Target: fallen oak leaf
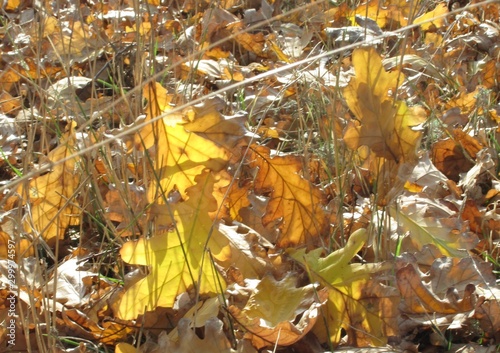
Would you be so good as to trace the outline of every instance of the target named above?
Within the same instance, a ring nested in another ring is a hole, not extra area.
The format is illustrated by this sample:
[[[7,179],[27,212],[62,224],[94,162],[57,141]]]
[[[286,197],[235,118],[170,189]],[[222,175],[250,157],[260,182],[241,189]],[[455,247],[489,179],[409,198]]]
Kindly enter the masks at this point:
[[[436,5],[434,9],[416,18],[413,22],[415,24],[421,23],[421,29],[424,31],[428,31],[432,29],[438,29],[442,27],[445,23],[446,18],[443,16],[449,12],[446,3],[441,3]]]
[[[81,179],[80,165],[81,159],[77,156],[72,157],[76,151],[76,138],[75,131],[76,123],[72,122],[67,126],[65,134],[61,137],[60,145],[47,154],[47,161],[55,165],[48,173],[34,178],[26,186],[22,184],[17,189],[19,195],[23,197],[22,203],[26,208],[29,204],[29,217],[24,217],[24,228],[27,233],[31,233],[35,237],[41,236],[51,248],[59,239],[63,239],[68,227],[80,224],[81,209],[76,198]],[[12,197],[7,200],[7,209],[12,207],[16,197]],[[66,161],[57,163],[62,160]]]
[[[432,200],[418,195],[402,195],[398,200],[397,207],[393,205],[389,209],[389,213],[398,223],[402,230],[408,234],[408,237],[414,247],[420,250],[424,245],[431,244],[435,245],[443,255],[461,258],[470,256],[467,251],[473,249],[478,242],[478,237],[469,230],[466,224],[460,219],[458,215],[445,204],[441,202]]]
[[[353,65],[356,74],[344,90],[345,99],[350,109],[358,120],[350,123],[347,128],[344,135],[344,141],[349,148],[354,150],[363,145],[370,147],[377,156],[398,162],[416,159],[416,148],[420,142],[421,132],[414,129],[426,120],[426,114],[422,107],[408,107],[405,102],[397,100],[389,95],[390,90],[394,94],[405,77],[398,71],[386,72],[382,64],[382,60],[374,48],[365,49],[361,48],[354,50],[352,56]]]
[[[396,275],[398,287],[404,300],[400,310],[406,313],[423,314],[452,314],[474,310],[476,297],[474,296],[475,288],[474,284],[469,284],[465,287],[462,299],[458,299],[450,295],[445,299],[440,298],[425,285],[422,278],[417,272],[412,264],[409,264],[397,271]]]
[[[296,278],[290,274],[280,281],[276,281],[270,276],[264,277],[256,287],[244,308],[240,309],[234,305],[230,305],[229,311],[235,321],[247,331],[245,337],[251,340],[254,347],[258,349],[273,345],[288,346],[303,338],[311,330],[319,316],[319,308],[326,298],[328,292],[324,290],[316,291],[316,285],[311,284],[300,288],[296,288]],[[299,314],[303,314],[299,321],[295,323]]]
[[[196,184],[187,189],[188,200],[184,202],[173,203],[164,205],[153,205],[150,210],[152,217],[151,221],[156,225],[157,232],[150,239],[142,238],[136,242],[131,241],[124,244],[120,252],[123,261],[132,264],[149,266],[150,272],[147,276],[136,283],[125,292],[120,301],[117,316],[125,320],[134,319],[146,310],[153,310],[157,307],[172,307],[177,296],[181,293],[193,288],[200,294],[214,295],[224,289],[225,284],[222,278],[213,266],[208,248],[215,259],[219,258],[223,261],[228,255],[227,240],[215,230],[211,233],[212,221],[208,214],[218,206],[212,195],[214,179],[207,170],[195,179]]]
[[[148,150],[155,146],[154,164],[152,168],[155,176],[149,188],[148,198],[150,202],[165,203],[163,196],[175,188],[180,192],[181,196],[185,196],[186,189],[194,184],[194,178],[207,168],[213,171],[219,171],[225,166],[229,158],[229,152],[214,142],[198,135],[193,132],[186,131],[184,124],[189,122],[187,116],[181,112],[167,114],[164,118],[144,126],[135,136],[135,147],[139,150]],[[159,83],[144,86],[143,95],[149,102],[145,109],[146,115],[145,122],[149,121],[158,116],[172,110],[170,104],[172,97]],[[214,124],[213,114],[208,116],[195,116],[191,126],[204,126],[198,119],[209,119]]]
[[[298,174],[302,169],[302,164],[299,157],[291,154],[271,157],[271,150],[265,146],[251,145],[247,156],[249,168],[259,168],[254,183],[256,194],[271,194],[265,214],[262,218],[262,223],[265,227],[273,222],[278,222],[278,227],[281,231],[276,242],[278,246],[285,248],[290,246],[305,245],[311,247],[320,242],[319,238],[325,234],[329,226],[327,214],[324,208],[326,201],[326,195],[320,188],[315,186]]]
[[[398,331],[397,320],[397,307],[399,300],[398,294],[393,288],[385,286],[373,279],[376,273],[388,270],[393,266],[388,263],[350,264],[353,258],[362,248],[368,239],[367,229],[359,229],[351,235],[345,247],[334,252],[323,258],[321,257],[322,249],[313,250],[306,254],[304,250],[291,250],[287,251],[296,261],[300,263],[329,290],[329,296],[325,307],[322,311],[326,322],[320,320],[314,330],[317,336],[322,340],[329,340],[334,345],[339,345],[343,329],[347,334],[347,343],[352,346],[381,346],[386,344],[388,337],[397,335]]]

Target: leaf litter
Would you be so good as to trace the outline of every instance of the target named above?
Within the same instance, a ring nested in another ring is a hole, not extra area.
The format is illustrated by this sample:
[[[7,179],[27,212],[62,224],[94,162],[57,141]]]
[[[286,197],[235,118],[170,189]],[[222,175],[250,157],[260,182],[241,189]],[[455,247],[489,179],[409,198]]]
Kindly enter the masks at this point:
[[[373,351],[488,351],[500,343],[498,274],[500,188],[498,180],[499,4],[493,1],[436,3],[371,0],[365,3],[242,1],[165,3],[160,1],[41,4],[9,0],[3,3],[0,86],[0,162],[2,214],[0,223],[1,347],[34,352],[110,351],[121,352],[282,352]]]

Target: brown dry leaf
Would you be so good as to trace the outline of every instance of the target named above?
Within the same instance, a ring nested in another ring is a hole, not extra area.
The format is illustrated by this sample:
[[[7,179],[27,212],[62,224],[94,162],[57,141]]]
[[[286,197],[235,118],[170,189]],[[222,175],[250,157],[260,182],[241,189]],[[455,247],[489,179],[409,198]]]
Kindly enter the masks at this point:
[[[28,80],[32,80],[44,77],[53,77],[63,69],[52,65],[48,63],[40,64],[29,58],[25,58],[23,65],[17,64],[13,64],[0,72],[0,88],[5,91],[10,91],[14,86],[18,82],[23,78],[27,78]]]
[[[497,68],[497,64],[496,60],[490,60],[486,62],[483,68],[478,74],[480,77],[480,84],[484,86],[485,88],[490,89],[494,87],[498,87],[500,83],[500,68]]]
[[[368,147],[365,146],[358,149],[358,155],[363,158],[365,158],[359,168],[362,173],[354,179],[354,190],[357,192],[364,192],[364,188],[367,186],[372,187],[372,192],[377,195],[377,204],[381,206],[387,205],[394,196],[400,193],[404,186],[403,182],[398,177],[398,170],[400,166],[396,161],[383,158],[376,156],[375,152],[371,151]]]
[[[394,97],[389,96],[389,92],[395,93],[398,87],[405,78],[399,71],[386,72],[382,65],[381,58],[374,48],[354,50],[352,57],[354,69],[356,74],[344,90],[347,104],[358,120],[349,124],[344,135],[344,141],[349,148],[354,150],[363,145],[370,147],[377,156],[398,162],[416,159],[416,148],[420,142],[421,133],[413,128],[426,121],[426,114],[422,107],[408,107],[404,101],[395,101]]]
[[[469,256],[467,250],[471,250],[476,246],[478,239],[476,235],[470,232],[467,226],[460,218],[456,211],[452,210],[444,203],[438,201],[434,201],[419,195],[404,195],[399,198],[397,206],[393,206],[389,210],[390,215],[398,222],[402,232],[406,232],[408,238],[415,249],[420,250],[424,245],[431,244],[435,245],[445,256],[452,256],[460,258]]]
[[[240,208],[238,214],[241,219],[241,222],[257,232],[274,245],[280,233],[280,228],[276,226],[276,222],[272,222],[268,224],[264,225],[262,219],[267,212],[267,208],[269,203],[269,197],[259,196],[251,192],[247,197],[250,205],[246,207]]]
[[[498,342],[500,338],[500,291],[497,286],[492,286],[487,288],[478,288],[476,292],[481,296],[475,311],[471,319],[471,325],[475,324],[474,320],[478,320],[483,338],[487,341],[494,342]]]
[[[15,115],[21,108],[22,106],[22,97],[14,97],[6,91],[2,91],[0,94],[0,113],[7,114]]]
[[[80,168],[80,157],[72,157],[62,163],[57,162],[75,154],[76,150],[75,123],[68,124],[67,130],[60,140],[60,145],[47,155],[47,160],[51,163],[57,163],[52,170],[46,174],[33,178],[26,187],[22,185],[18,188],[18,192],[23,198],[23,205],[29,205],[30,217],[26,218],[24,225],[26,232],[32,233],[35,237],[40,236],[52,247],[58,239],[63,239],[68,227],[80,224],[81,209],[76,198],[82,174]]]
[[[483,287],[494,286],[496,279],[492,271],[493,267],[491,263],[478,260],[470,257],[461,259],[446,257],[441,257],[434,261],[430,269],[429,274],[426,278],[430,283],[433,292],[437,294],[444,293],[450,288],[454,288],[460,292],[466,289],[467,285],[471,284],[483,286]]]
[[[265,48],[266,40],[262,32],[259,32],[255,34],[249,33],[244,30],[244,25],[243,21],[238,21],[227,25],[227,28],[234,36],[236,43],[240,45],[244,49],[257,55],[263,57],[267,57],[266,49]]]
[[[422,263],[424,253],[419,253],[414,256],[406,253],[396,260],[397,271],[396,275],[399,289],[404,299],[400,308],[407,316],[408,321],[403,325],[408,330],[422,325],[431,326],[438,325],[447,327],[453,323],[460,325],[475,308],[477,314],[483,304],[481,297],[495,286],[496,279],[493,273],[491,264],[485,262],[479,259],[467,258],[461,259],[442,257],[439,253],[435,253],[429,273],[425,274],[420,271],[417,262]]]
[[[16,65],[13,65],[11,68],[4,70],[0,73],[0,88],[4,91],[10,91],[14,84],[20,80],[21,76],[18,71]]]
[[[405,189],[414,193],[422,192],[434,199],[437,198],[446,196],[449,192],[445,186],[448,180],[445,175],[440,172],[432,163],[428,153],[426,153],[420,157],[416,165],[403,165],[399,171],[399,178],[405,181]]]
[[[260,349],[267,346],[287,346],[296,342],[304,336],[311,330],[320,315],[319,308],[326,299],[327,294],[325,290],[317,291],[314,284],[296,288],[296,277],[289,275],[279,282],[270,276],[264,277],[256,287],[243,310],[233,305],[228,308],[235,321],[247,331],[245,337],[251,340],[255,348]],[[303,314],[298,323],[294,324],[299,314]]]
[[[140,23],[136,23],[134,24],[130,27],[127,26],[125,32],[128,34],[139,34],[142,38],[142,40],[147,40],[150,38],[152,26],[151,22],[147,21],[140,21]]]
[[[51,296],[53,300],[63,304],[66,307],[81,307],[88,303],[89,298],[87,295],[87,286],[84,281],[84,278],[97,276],[97,273],[81,270],[80,259],[76,258],[72,258],[60,264],[57,269],[57,277],[51,279],[47,284],[46,293]]]
[[[454,129],[452,132],[452,138],[436,142],[432,147],[432,160],[437,169],[447,176],[451,180],[458,182],[460,178],[460,174],[468,171],[473,167],[474,163],[472,162],[476,157],[477,154],[483,147],[477,140],[469,135],[461,129]],[[467,156],[463,153],[467,153]]]
[[[270,195],[265,214],[262,219],[262,224],[266,226],[274,222],[281,232],[276,242],[279,246],[284,248],[292,246],[305,245],[312,247],[320,242],[320,238],[324,236],[329,227],[327,215],[325,211],[326,197],[323,191],[299,175],[303,167],[301,160],[298,156],[293,155],[275,156],[271,157],[271,150],[263,146],[251,145],[247,157],[249,168],[258,168],[258,172],[254,182],[255,192],[262,195]]]
[[[186,353],[190,352],[223,353],[235,353],[236,351],[231,348],[231,344],[225,336],[223,323],[217,317],[212,317],[205,322],[204,339],[199,338],[198,336],[192,328],[191,320],[186,318],[181,319],[178,324],[178,340],[177,342],[173,340],[164,332],[161,333],[158,339],[158,347],[153,349],[151,353]]]
[[[63,324],[65,326],[59,329],[62,330],[68,330],[79,337],[97,340],[104,344],[111,345],[126,338],[134,329],[133,325],[114,322],[104,322],[101,327],[82,311],[74,309],[62,311]]]
[[[236,224],[233,226],[219,224],[218,230],[228,239],[231,250],[230,256],[219,264],[226,268],[235,267],[243,277],[247,279],[256,278],[262,278],[266,273],[270,273],[274,271],[278,271],[278,267],[274,265],[268,257],[267,250],[275,247],[253,230],[242,224]]]
[[[404,300],[400,309],[403,313],[420,314],[453,314],[471,311],[474,309],[476,300],[475,291],[475,286],[471,284],[466,285],[462,292],[461,298],[453,292],[448,287],[446,292],[449,296],[445,299],[441,299],[440,296],[445,293],[435,293],[429,286],[411,263],[398,270],[396,274],[398,286]]]
[[[52,50],[49,50],[48,56],[52,61],[56,62],[63,58],[67,58],[73,62],[81,62],[86,60],[90,57],[97,54],[100,49],[99,40],[88,25],[79,21],[77,21],[69,24],[69,28],[65,29],[71,33],[69,34],[63,31],[54,31],[54,33],[49,36]]]
[[[110,221],[119,223],[116,228],[116,230],[121,237],[130,236],[140,233],[135,227],[137,223],[144,225],[146,221],[145,219],[146,213],[143,211],[147,208],[145,196],[145,189],[133,183],[121,183],[117,185],[110,184],[109,189],[105,196],[106,216]]]
[[[470,114],[473,110],[477,109],[477,97],[484,88],[483,86],[477,86],[473,92],[467,92],[463,91],[455,98],[448,101],[446,105],[446,109],[451,109],[456,107],[460,108],[461,113],[466,115]]]

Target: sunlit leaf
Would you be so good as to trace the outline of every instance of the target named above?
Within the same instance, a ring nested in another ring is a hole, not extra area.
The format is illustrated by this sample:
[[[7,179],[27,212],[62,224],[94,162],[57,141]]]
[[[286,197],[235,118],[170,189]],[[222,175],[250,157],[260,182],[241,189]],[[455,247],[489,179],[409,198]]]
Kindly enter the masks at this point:
[[[30,217],[25,220],[24,227],[27,232],[43,237],[52,246],[58,239],[62,239],[68,227],[80,224],[81,210],[75,197],[81,181],[80,158],[76,156],[55,165],[52,170],[45,174],[32,179],[25,190],[22,185],[19,191],[21,195],[25,196],[24,202],[30,205]],[[47,158],[50,163],[56,163],[75,154],[76,150],[75,144],[76,142],[74,129],[77,123],[71,123],[61,139],[59,146],[48,154]]]
[[[365,145],[371,148],[377,156],[396,161],[415,159],[416,148],[419,144],[421,133],[413,128],[425,121],[426,117],[425,111],[418,107],[409,107],[402,101],[397,101],[389,93],[395,94],[397,89],[404,79],[403,75],[397,71],[388,73],[384,70],[380,57],[374,49],[357,49],[353,52],[352,59],[356,75],[351,80],[344,92],[348,106],[358,120],[349,125],[344,135],[344,140],[349,148],[356,149],[360,146]]]
[[[387,24],[387,18],[389,14],[388,10],[380,4],[379,0],[371,0],[366,3],[358,6],[357,6],[352,16],[352,23],[355,24],[354,16],[357,15],[363,16],[375,20],[380,28],[384,28]]]
[[[397,308],[399,297],[392,288],[384,286],[376,281],[372,280],[376,273],[390,268],[390,264],[373,263],[363,264],[355,263],[349,264],[353,258],[364,245],[368,239],[368,235],[365,229],[359,229],[351,235],[345,247],[336,251],[321,259],[321,248],[305,254],[304,250],[289,250],[290,255],[317,279],[329,289],[329,296],[324,314],[326,319],[326,327],[318,322],[319,327],[315,331],[323,339],[329,339],[335,345],[339,344],[343,329],[347,334],[348,344],[352,346],[380,346],[386,344],[388,337],[397,335]]]
[[[149,190],[149,200],[164,203],[163,195],[176,188],[184,195],[186,189],[194,184],[194,178],[206,168],[216,171],[221,170],[227,162],[229,156],[229,152],[215,143],[192,132],[186,131],[184,124],[188,123],[187,116],[181,112],[167,114],[164,118],[146,125],[135,137],[136,149],[145,150],[155,146],[153,172],[155,176]],[[154,118],[173,109],[169,105],[172,98],[160,84],[156,83],[155,85],[146,85],[143,94],[148,101],[148,105],[145,109],[146,115],[145,123]],[[195,112],[193,120],[190,124],[196,130],[206,133],[212,125],[220,123],[217,113],[209,110],[208,115],[204,115],[203,111]],[[208,124],[202,127],[208,119]]]
[[[432,28],[441,28],[445,24],[446,16],[443,16],[448,13],[448,9],[446,3],[440,3],[436,5],[435,9],[428,12],[418,17],[414,20],[414,24],[422,23],[421,28],[425,31],[429,30]]]
[[[123,319],[133,319],[146,310],[152,310],[158,307],[172,307],[177,296],[181,293],[194,288],[201,294],[216,294],[225,288],[224,282],[214,267],[208,249],[215,258],[220,257],[226,258],[223,252],[227,242],[222,236],[218,237],[211,232],[212,222],[207,212],[215,210],[217,205],[211,194],[213,188],[214,180],[208,172],[196,178],[196,184],[187,190],[189,201],[172,204],[158,205],[152,212],[157,219],[156,225],[158,229],[157,234],[148,239],[143,238],[136,242],[129,242],[124,244],[120,252],[123,261],[132,264],[148,266],[150,271],[149,275],[135,284],[126,291],[120,302],[118,316]],[[168,226],[172,231],[165,231]]]
[[[303,167],[299,157],[292,155],[277,156],[271,157],[269,148],[262,146],[252,145],[247,156],[250,168],[259,168],[255,181],[255,191],[259,194],[269,193],[270,197],[265,214],[262,219],[264,226],[276,221],[281,232],[277,241],[279,247],[285,247],[304,244],[310,246],[318,242],[328,228],[328,219],[324,210],[325,196],[321,189],[313,185],[298,174]]]
[[[269,276],[265,276],[259,283],[250,297],[243,311],[233,305],[229,309],[231,314],[240,325],[247,331],[246,338],[251,339],[254,346],[259,349],[268,346],[278,345],[283,346],[291,345],[300,339],[311,330],[319,316],[319,308],[326,297],[326,291],[317,292],[313,284],[302,287],[296,288],[296,278],[289,276],[278,282]],[[298,324],[294,322],[299,314],[303,314]]]

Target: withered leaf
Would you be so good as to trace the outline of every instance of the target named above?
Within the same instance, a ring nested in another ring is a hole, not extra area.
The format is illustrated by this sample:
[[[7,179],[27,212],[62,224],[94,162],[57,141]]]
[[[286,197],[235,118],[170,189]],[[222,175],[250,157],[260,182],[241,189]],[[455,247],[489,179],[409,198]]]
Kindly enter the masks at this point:
[[[271,150],[265,146],[251,145],[247,157],[249,167],[258,169],[255,181],[255,193],[260,194],[269,194],[270,197],[265,214],[261,220],[265,227],[272,222],[278,222],[277,226],[282,231],[276,243],[281,247],[303,245],[312,246],[319,243],[320,238],[328,228],[328,219],[324,208],[326,200],[325,194],[322,190],[303,178],[299,173],[303,166],[299,157],[291,154],[271,157]]]

